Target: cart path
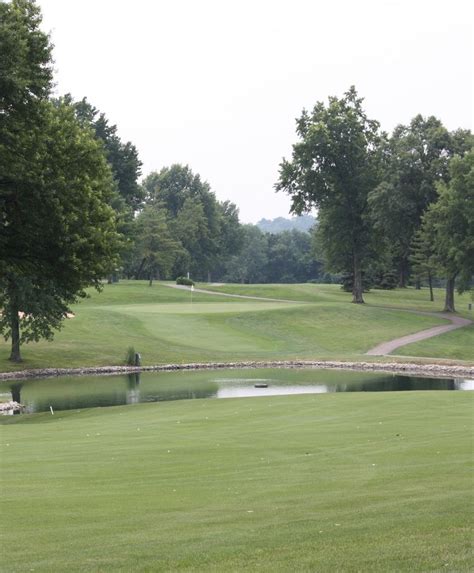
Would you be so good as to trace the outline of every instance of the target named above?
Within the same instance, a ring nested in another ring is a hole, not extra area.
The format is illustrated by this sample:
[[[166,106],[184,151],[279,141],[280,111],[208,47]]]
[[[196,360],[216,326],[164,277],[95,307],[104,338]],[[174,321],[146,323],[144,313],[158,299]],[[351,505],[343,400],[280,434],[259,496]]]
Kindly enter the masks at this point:
[[[403,346],[430,338],[454,330],[473,324],[472,320],[453,315],[449,313],[439,312],[426,312],[403,308],[389,307],[378,307],[385,310],[402,311],[422,315],[431,316],[448,320],[452,324],[433,327],[408,335],[385,342],[379,344],[366,352],[366,355],[377,356],[381,356],[388,355],[396,349]],[[267,298],[255,296],[231,294],[202,289],[195,288],[194,292],[217,295],[228,297],[278,302],[289,302],[303,304],[306,302],[284,299]],[[190,290],[188,286],[171,284],[166,286],[179,289]]]
[[[393,310],[403,310],[414,313],[449,320],[452,324],[438,326],[427,329],[408,335],[385,342],[379,344],[365,353],[366,355],[381,356],[389,354],[398,348],[409,344],[427,339],[454,330],[473,324],[471,320],[447,313],[440,312],[436,313],[416,311],[407,309],[392,309]]]

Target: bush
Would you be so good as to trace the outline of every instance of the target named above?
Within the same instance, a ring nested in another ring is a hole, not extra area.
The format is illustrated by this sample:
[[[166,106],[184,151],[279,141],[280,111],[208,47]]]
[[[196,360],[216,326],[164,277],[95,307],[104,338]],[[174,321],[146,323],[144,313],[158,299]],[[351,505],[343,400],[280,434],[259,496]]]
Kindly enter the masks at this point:
[[[135,356],[136,352],[134,347],[130,346],[127,350],[125,358],[125,363],[130,366],[134,366],[135,364]]]
[[[194,286],[195,282],[190,279],[186,277],[181,276],[176,279],[176,284],[181,285],[190,286]]]

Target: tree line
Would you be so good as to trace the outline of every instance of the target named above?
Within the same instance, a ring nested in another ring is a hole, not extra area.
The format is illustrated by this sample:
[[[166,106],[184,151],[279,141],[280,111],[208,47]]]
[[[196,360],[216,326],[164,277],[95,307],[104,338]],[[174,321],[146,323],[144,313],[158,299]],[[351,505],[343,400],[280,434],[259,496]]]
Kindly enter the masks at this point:
[[[297,141],[294,145],[291,159],[282,161],[276,189],[291,195],[293,213],[301,213],[316,207],[318,211],[318,225],[315,237],[317,248],[326,269],[331,272],[344,274],[344,285],[352,291],[354,303],[364,303],[363,291],[375,279],[390,284],[395,276],[398,287],[405,287],[411,277],[418,286],[424,278],[431,286],[434,277],[444,277],[446,284],[445,311],[455,312],[454,291],[456,286],[460,292],[469,289],[474,271],[474,169],[473,136],[469,130],[448,131],[438,118],[418,115],[407,125],[400,125],[389,135],[380,130],[379,122],[368,118],[356,90],[353,86],[342,98],[330,97],[328,104],[319,101],[310,112],[304,110],[297,122]]]
[[[318,221],[310,234],[296,230],[275,234],[263,233],[257,226],[241,224],[237,206],[229,201],[218,201],[209,184],[185,165],[171,165],[140,179],[142,165],[134,144],[120,140],[117,127],[85,98],[76,102],[71,96],[53,97],[52,44],[40,27],[42,14],[33,0],[14,0],[0,3],[0,332],[12,341],[11,360],[20,361],[20,343],[51,338],[74,302],[85,296],[87,286],[101,290],[104,277],[113,282],[122,277],[152,280],[190,275],[195,280],[250,282],[340,282],[353,293],[353,302],[363,302],[363,290],[374,285],[385,288],[444,277],[447,285],[446,310],[454,311],[454,288],[468,289],[474,270],[474,197],[472,135],[468,130],[448,131],[437,118],[416,116],[409,125],[397,127],[391,136],[381,131],[378,122],[367,117],[354,87],[341,98],[331,97],[328,104],[317,103],[311,112],[304,111],[297,121],[297,137],[291,160],[283,160],[275,190],[290,194],[293,212],[299,214],[318,208]]]

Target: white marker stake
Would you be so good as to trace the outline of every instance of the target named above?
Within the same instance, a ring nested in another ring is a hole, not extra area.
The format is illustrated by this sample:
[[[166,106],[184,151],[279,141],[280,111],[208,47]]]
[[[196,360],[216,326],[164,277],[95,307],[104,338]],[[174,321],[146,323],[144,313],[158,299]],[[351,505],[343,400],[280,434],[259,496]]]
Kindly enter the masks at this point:
[[[54,414],[54,412],[52,407],[50,404],[50,411],[53,416]]]
[[[191,305],[193,301],[193,299],[194,285],[191,285]]]

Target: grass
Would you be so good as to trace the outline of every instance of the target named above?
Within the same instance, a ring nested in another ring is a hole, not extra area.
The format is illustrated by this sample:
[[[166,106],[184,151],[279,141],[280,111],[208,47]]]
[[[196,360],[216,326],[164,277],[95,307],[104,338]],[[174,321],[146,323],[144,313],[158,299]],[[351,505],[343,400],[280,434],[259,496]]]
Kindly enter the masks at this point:
[[[436,358],[441,356],[453,360],[474,359],[474,324],[459,330],[452,331],[438,337],[434,337],[421,342],[411,344],[397,349],[394,353],[398,355],[407,355],[415,357],[431,357]]]
[[[144,282],[124,281],[116,285],[107,285],[101,294],[94,293],[74,308],[77,317],[67,321],[52,343],[43,341],[23,347],[24,364],[14,365],[8,361],[8,343],[0,342],[0,371],[27,368],[87,366],[123,364],[127,347],[132,346],[141,354],[145,365],[173,362],[302,359],[329,359],[366,360],[365,352],[380,342],[444,323],[442,318],[407,313],[401,309],[433,310],[441,306],[427,301],[427,292],[410,289],[399,291],[375,291],[367,295],[367,305],[350,305],[350,297],[336,285],[229,285],[211,288],[220,291],[299,301],[295,303],[276,302],[222,297],[216,294],[192,293],[188,291],[172,289],[158,283],[151,288]],[[418,343],[413,355],[470,361],[474,361],[474,353],[471,334],[465,330],[442,336],[432,342]],[[458,300],[458,307],[467,307],[467,296]],[[403,349],[405,355],[410,356],[412,345]]]
[[[351,295],[341,290],[340,285],[314,284],[260,284],[252,285],[230,284],[215,286],[202,283],[199,287],[214,292],[220,292],[243,295],[285,299],[317,303],[332,302],[348,303],[351,299]],[[444,305],[445,290],[438,288],[434,289],[434,302],[429,301],[429,292],[426,288],[418,290],[411,288],[384,290],[375,289],[363,294],[367,306],[375,306],[414,310],[426,312],[440,312]],[[473,310],[468,311],[468,304],[473,302],[468,292],[455,297],[458,314],[467,318],[474,318]]]
[[[4,418],[1,432],[3,567],[11,573],[23,571],[71,572],[194,571],[473,571],[472,553],[472,392],[427,392],[361,393],[222,400],[183,401]]]

